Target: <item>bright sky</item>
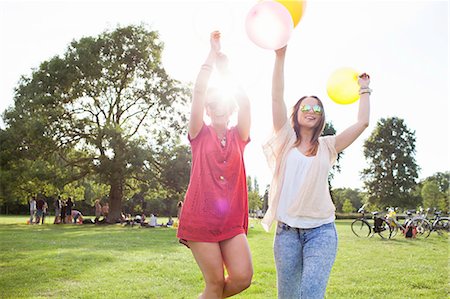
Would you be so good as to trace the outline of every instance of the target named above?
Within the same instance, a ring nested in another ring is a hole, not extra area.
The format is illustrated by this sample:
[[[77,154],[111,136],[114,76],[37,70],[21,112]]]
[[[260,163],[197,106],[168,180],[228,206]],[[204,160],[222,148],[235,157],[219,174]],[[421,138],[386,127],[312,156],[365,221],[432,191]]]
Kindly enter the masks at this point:
[[[450,167],[449,130],[449,1],[386,1],[352,0],[343,2],[310,0],[302,19],[290,39],[286,61],[285,99],[289,108],[303,95],[317,95],[323,100],[327,116],[339,133],[356,120],[357,104],[339,105],[331,101],[326,94],[326,83],[330,74],[339,67],[346,66],[371,75],[373,92],[371,99],[371,125],[345,153],[341,161],[342,172],[334,178],[333,187],[361,188],[360,171],[367,166],[362,146],[380,118],[396,116],[404,119],[408,128],[416,132],[416,161],[421,168],[420,179],[439,171],[448,171]],[[27,75],[42,62],[65,52],[69,43],[84,36],[95,36],[107,29],[113,29],[118,25],[145,24],[158,31],[165,46],[162,63],[172,77],[184,82],[192,82],[209,50],[209,32],[217,28],[222,32],[222,50],[228,55],[232,69],[248,93],[252,106],[252,142],[248,145],[245,155],[247,174],[258,178],[261,189],[270,182],[270,174],[260,147],[271,132],[271,78],[274,55],[272,51],[259,48],[247,38],[244,25],[247,13],[258,0],[212,1],[150,1],[95,1],[40,1],[0,0],[0,112],[13,104],[13,91],[21,75]]]

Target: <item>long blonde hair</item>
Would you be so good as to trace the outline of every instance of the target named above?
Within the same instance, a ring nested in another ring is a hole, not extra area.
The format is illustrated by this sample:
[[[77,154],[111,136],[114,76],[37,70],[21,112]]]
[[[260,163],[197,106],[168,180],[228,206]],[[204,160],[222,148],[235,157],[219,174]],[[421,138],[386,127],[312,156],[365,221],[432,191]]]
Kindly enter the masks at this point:
[[[307,98],[313,98],[318,101],[318,105],[322,108],[322,112],[320,120],[317,126],[315,127],[313,136],[311,142],[313,145],[306,154],[308,156],[312,156],[316,155],[318,148],[319,144],[318,140],[322,133],[325,127],[325,113],[324,109],[323,104],[319,98],[315,96],[304,96],[299,99],[295,105],[293,106],[293,110],[291,116],[291,123],[294,130],[297,138],[293,146],[296,147],[300,145],[301,141],[301,136],[300,132],[301,130],[300,125],[298,121],[298,111],[299,113],[301,103]]]

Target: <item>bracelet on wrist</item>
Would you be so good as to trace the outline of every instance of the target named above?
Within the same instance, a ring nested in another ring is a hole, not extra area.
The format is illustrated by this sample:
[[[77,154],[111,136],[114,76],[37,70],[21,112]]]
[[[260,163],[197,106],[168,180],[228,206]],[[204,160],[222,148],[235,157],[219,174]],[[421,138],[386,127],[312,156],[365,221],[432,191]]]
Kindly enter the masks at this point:
[[[213,67],[212,66],[207,64],[203,64],[201,67],[201,69],[207,70],[208,71],[212,71]]]
[[[363,87],[365,88],[360,88],[359,93],[360,95],[368,93],[369,94],[370,94],[374,91],[368,87]]]

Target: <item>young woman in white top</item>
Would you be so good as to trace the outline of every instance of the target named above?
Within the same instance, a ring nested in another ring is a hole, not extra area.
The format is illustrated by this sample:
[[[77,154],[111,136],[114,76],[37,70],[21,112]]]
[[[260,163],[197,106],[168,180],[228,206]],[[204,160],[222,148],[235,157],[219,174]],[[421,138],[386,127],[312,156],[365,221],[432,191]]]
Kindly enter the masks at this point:
[[[265,229],[269,230],[273,221],[277,221],[277,229],[274,244],[274,251],[277,273],[278,298],[323,298],[331,269],[335,259],[337,248],[337,237],[334,221],[335,217],[334,213],[335,209],[331,199],[327,180],[329,171],[336,160],[337,154],[347,147],[367,128],[369,121],[369,96],[372,91],[369,87],[370,79],[366,73],[359,76],[360,93],[359,110],[356,122],[336,136],[319,137],[325,126],[325,114],[322,102],[315,96],[304,96],[295,104],[289,121],[283,95],[284,91],[284,62],[287,46],[275,51],[276,56],[273,74],[272,91],[272,108],[274,135],[263,147],[273,174],[269,195],[269,208],[262,222]]]

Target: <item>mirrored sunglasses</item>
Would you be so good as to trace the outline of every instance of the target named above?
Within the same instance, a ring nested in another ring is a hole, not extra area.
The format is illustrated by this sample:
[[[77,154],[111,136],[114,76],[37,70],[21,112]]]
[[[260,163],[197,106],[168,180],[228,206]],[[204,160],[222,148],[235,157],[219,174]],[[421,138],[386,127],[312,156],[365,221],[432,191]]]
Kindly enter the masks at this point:
[[[322,110],[321,106],[317,104],[313,106],[312,106],[308,104],[305,104],[300,106],[300,111],[304,113],[312,110],[315,114],[319,114],[320,115],[322,114]]]
[[[217,108],[220,104],[218,101],[211,101],[213,102],[208,102],[206,105],[211,109],[213,110]]]

